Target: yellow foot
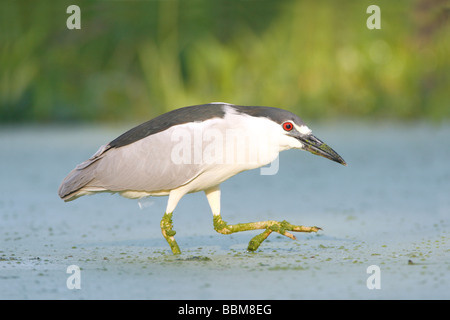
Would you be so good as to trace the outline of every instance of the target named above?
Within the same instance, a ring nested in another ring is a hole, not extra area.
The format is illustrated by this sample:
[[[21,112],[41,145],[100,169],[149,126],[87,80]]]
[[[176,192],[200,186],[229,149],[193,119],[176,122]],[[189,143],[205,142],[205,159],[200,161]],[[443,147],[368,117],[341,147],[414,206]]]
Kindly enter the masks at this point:
[[[316,232],[322,229],[316,226],[312,227],[294,225],[286,221],[282,221],[280,222],[271,220],[267,221],[256,222],[250,223],[244,223],[233,225],[229,225],[223,221],[220,215],[215,215],[213,219],[214,223],[214,227],[217,232],[224,234],[229,234],[237,232],[253,230],[265,229],[265,231],[251,239],[248,246],[248,251],[255,251],[260,245],[272,232],[276,232],[291,239],[295,240],[296,238],[293,234],[289,232]]]

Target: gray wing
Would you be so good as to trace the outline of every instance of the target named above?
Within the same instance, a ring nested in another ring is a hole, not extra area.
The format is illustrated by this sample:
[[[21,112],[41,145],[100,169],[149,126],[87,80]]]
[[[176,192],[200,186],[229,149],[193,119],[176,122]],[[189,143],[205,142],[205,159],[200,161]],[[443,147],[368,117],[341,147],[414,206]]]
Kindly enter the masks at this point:
[[[59,195],[67,202],[87,193],[105,191],[117,192],[126,191],[143,191],[149,193],[156,193],[170,190],[186,184],[200,174],[202,169],[202,165],[193,163],[192,158],[186,163],[180,162],[178,150],[181,141],[174,140],[172,134],[177,126],[164,131],[156,133],[121,147],[111,147],[109,144],[101,147],[90,159],[77,166],[64,180],[59,189]]]

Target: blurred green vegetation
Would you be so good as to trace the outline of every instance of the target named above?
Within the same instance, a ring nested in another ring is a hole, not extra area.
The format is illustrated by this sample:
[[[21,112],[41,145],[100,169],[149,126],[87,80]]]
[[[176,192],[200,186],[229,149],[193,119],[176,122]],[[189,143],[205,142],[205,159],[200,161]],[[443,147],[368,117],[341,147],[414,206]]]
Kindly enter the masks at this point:
[[[440,0],[356,1],[283,1],[179,0],[143,1],[40,1],[2,0],[0,7],[0,122],[36,121],[41,122],[64,121],[144,121],[161,113],[179,107],[216,101],[223,101],[237,104],[278,106],[294,111],[306,119],[353,117],[374,118],[443,120],[450,118],[450,50],[449,2]],[[370,30],[366,27],[367,7],[376,3],[381,9],[381,30]],[[66,7],[76,3],[81,9],[81,30],[68,30]]]

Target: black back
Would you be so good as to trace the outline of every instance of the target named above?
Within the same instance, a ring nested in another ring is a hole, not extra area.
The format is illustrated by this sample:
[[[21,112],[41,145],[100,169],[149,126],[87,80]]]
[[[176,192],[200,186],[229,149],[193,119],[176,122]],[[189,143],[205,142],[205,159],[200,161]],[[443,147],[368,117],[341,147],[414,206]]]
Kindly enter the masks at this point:
[[[118,148],[132,143],[148,136],[165,130],[175,125],[182,124],[195,121],[199,122],[214,118],[224,118],[223,104],[206,104],[204,105],[198,105],[181,108],[170,111],[137,126],[124,133],[109,143],[109,146]]]
[[[299,125],[305,124],[300,118],[291,112],[281,109],[271,107],[251,106],[240,106],[223,103],[213,103],[211,104],[197,105],[180,108],[170,111],[137,126],[124,133],[109,143],[110,148],[118,148],[127,145],[151,135],[165,130],[173,126],[190,122],[200,122],[214,118],[223,118],[225,114],[224,106],[228,106],[241,113],[256,117],[266,117],[280,124],[289,119]]]

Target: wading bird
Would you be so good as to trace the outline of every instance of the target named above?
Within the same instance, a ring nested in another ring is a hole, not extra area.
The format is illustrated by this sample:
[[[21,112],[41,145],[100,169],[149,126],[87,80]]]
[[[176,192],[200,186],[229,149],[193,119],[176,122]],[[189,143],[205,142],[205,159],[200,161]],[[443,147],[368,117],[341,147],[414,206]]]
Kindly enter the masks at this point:
[[[248,250],[253,252],[274,231],[295,240],[293,232],[316,232],[321,228],[289,224],[287,221],[265,221],[249,223],[229,224],[222,220],[220,209],[220,184],[240,172],[264,166],[277,159],[279,152],[294,148],[308,151],[345,165],[345,161],[331,148],[313,135],[311,131],[299,117],[289,111],[271,107],[241,106],[224,103],[212,103],[181,108],[166,113],[133,128],[103,146],[90,158],[74,168],[63,181],[58,192],[63,201],[71,201],[81,196],[101,192],[117,193],[128,198],[140,198],[150,196],[168,196],[167,207],[160,224],[163,235],[175,255],[181,252],[175,238],[172,221],[172,215],[180,199],[186,194],[201,191],[205,193],[213,214],[213,223],[215,231],[224,234],[260,229],[264,231],[249,241]]]

